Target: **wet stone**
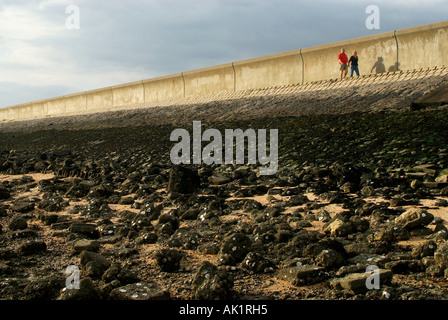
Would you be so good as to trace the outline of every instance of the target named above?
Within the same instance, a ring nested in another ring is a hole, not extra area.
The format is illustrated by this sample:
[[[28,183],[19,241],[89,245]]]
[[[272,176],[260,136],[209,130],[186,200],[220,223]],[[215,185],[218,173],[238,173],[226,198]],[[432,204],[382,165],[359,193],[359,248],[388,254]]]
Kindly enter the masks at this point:
[[[130,284],[113,289],[110,293],[109,299],[114,300],[170,300],[171,298],[170,294],[168,290],[160,287],[156,283],[142,282],[138,282],[136,283]]]
[[[125,285],[137,282],[139,281],[139,279],[136,274],[129,270],[129,268],[123,267],[118,263],[114,263],[103,273],[102,278],[102,280],[107,283],[110,283],[115,281],[119,281],[121,285]]]
[[[88,277],[101,278],[103,274],[110,266],[111,262],[109,261],[101,255],[97,253],[88,251],[82,251],[79,257],[82,268],[83,274]]]
[[[10,198],[10,194],[11,195],[9,190],[3,187],[0,187],[0,200],[5,200]]]
[[[241,263],[241,267],[255,273],[266,273],[273,272],[275,267],[275,263],[271,260],[267,258],[266,258],[261,254],[253,252],[249,252],[246,256]]]
[[[317,265],[322,266],[328,269],[330,269],[342,266],[345,262],[345,257],[339,252],[335,250],[331,249],[327,249],[322,251],[321,252],[316,258],[315,261]]]
[[[419,260],[400,260],[396,261],[392,261],[385,264],[386,269],[389,269],[392,273],[397,274],[405,274],[417,272],[421,272],[425,271],[425,269],[421,261]]]
[[[31,211],[34,209],[35,203],[27,200],[16,200],[11,208],[12,211],[20,213],[26,213]]]
[[[86,251],[96,252],[98,251],[100,247],[100,243],[98,241],[94,240],[84,239],[83,239],[76,241],[74,244],[74,250],[76,253],[80,253],[85,250]]]
[[[220,253],[230,255],[235,263],[241,262],[249,251],[252,242],[249,237],[241,233],[233,233],[224,239],[221,248]]]
[[[8,228],[9,230],[14,231],[27,229],[28,225],[26,220],[23,218],[19,216],[14,216],[9,223]]]
[[[70,233],[71,232],[76,233],[91,239],[98,239],[100,235],[99,232],[98,228],[96,225],[84,223],[73,223],[69,228]]]
[[[57,300],[71,300],[80,301],[99,300],[100,296],[98,291],[93,282],[91,278],[87,277],[80,279],[79,285],[79,289],[74,288],[72,289],[63,288],[60,295]]]
[[[170,247],[175,247],[184,249],[189,250],[193,250],[197,248],[200,243],[200,235],[196,232],[183,229],[177,229],[173,235],[171,237],[167,243]]]
[[[198,189],[200,185],[200,178],[197,172],[193,170],[180,166],[174,166],[170,171],[167,192],[175,192],[184,194],[188,194],[192,193]]]
[[[19,255],[26,256],[32,255],[38,253],[44,252],[47,250],[47,246],[45,242],[41,241],[30,241],[22,244],[17,248],[17,252]]]
[[[448,268],[448,241],[446,241],[438,245],[437,249],[434,253],[434,258],[437,263],[440,267],[444,269]]]
[[[220,300],[232,298],[234,294],[232,289],[234,285],[233,278],[231,274],[225,270],[214,265],[207,261],[205,261],[194,276],[192,284],[194,293],[194,299],[205,300]]]
[[[294,285],[299,286],[303,286],[310,285],[324,281],[325,281],[326,277],[325,270],[323,267],[319,267],[310,265],[302,265],[300,266],[291,267],[278,270],[275,276],[277,279],[290,282]]]
[[[395,219],[395,224],[403,227],[404,228],[409,230],[417,228],[426,226],[434,220],[434,216],[430,213],[428,213],[425,209],[417,208],[413,208],[408,210]]]
[[[157,264],[161,269],[161,271],[166,272],[176,272],[178,271],[180,266],[180,262],[183,257],[183,253],[181,251],[173,249],[162,249],[160,250],[159,250],[155,253],[155,257]]]
[[[372,275],[371,271],[364,273],[355,273],[349,274],[342,278],[333,279],[330,283],[333,288],[337,290],[344,290],[352,294],[358,294],[367,293],[368,289],[366,282]],[[380,269],[379,268],[378,273],[379,277],[381,286],[387,285],[391,283],[392,278],[393,274],[390,270]]]

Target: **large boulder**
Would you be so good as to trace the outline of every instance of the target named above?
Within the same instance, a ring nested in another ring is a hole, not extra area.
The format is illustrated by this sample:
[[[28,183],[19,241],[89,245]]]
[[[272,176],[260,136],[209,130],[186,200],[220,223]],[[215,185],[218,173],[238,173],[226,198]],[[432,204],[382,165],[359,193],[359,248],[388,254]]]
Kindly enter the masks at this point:
[[[200,184],[200,178],[197,172],[187,168],[180,166],[175,166],[170,170],[169,177],[168,188],[168,192],[175,192],[185,194],[191,194],[199,188]]]
[[[219,300],[231,298],[234,293],[232,289],[234,285],[233,278],[227,271],[214,265],[207,261],[205,261],[193,278],[194,299],[201,300]]]
[[[430,213],[428,213],[425,209],[419,208],[411,208],[403,213],[395,219],[395,224],[404,228],[408,230],[424,227],[430,223],[434,220],[434,216]]]
[[[444,242],[438,246],[437,250],[434,253],[434,258],[436,262],[440,267],[444,269],[448,268],[448,241],[446,241]]]

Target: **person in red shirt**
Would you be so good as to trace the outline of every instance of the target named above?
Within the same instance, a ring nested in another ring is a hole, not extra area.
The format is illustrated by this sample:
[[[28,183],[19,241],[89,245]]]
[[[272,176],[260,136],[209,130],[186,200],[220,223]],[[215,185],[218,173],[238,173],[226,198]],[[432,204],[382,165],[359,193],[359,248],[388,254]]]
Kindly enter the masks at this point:
[[[345,50],[346,49],[342,48],[340,54],[339,52],[338,58],[340,66],[340,75],[341,79],[346,77],[348,72],[348,58],[346,54],[345,55]]]

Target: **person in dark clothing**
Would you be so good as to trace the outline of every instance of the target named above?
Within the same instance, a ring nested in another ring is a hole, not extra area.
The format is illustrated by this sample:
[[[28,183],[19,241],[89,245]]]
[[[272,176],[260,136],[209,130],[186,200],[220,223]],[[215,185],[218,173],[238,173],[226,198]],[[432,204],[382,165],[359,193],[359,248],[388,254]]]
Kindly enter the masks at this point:
[[[350,58],[348,64],[349,65],[351,69],[351,73],[350,77],[353,77],[354,72],[356,72],[356,73],[359,78],[360,73],[359,72],[358,62],[359,58],[356,51],[354,51],[352,56]]]

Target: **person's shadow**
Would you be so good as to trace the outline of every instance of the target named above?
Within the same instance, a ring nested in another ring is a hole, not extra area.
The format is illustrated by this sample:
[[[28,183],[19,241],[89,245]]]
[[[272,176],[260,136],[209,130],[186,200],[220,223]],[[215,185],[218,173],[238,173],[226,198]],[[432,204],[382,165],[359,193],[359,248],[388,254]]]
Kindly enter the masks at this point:
[[[383,62],[384,60],[384,58],[382,57],[378,57],[378,59],[375,63],[371,69],[371,74],[375,68],[375,73],[377,74],[386,72],[386,68]]]
[[[388,71],[390,72],[394,72],[399,71],[399,64],[397,61],[394,65],[390,66]]]

